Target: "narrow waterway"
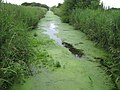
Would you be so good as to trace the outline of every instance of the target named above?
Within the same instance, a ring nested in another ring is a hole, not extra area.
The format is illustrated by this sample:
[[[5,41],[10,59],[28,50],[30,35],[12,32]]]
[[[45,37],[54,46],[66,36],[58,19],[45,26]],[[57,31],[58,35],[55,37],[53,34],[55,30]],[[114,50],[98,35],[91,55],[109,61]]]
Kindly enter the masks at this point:
[[[45,31],[42,33],[49,35],[50,38],[56,41],[59,45],[64,46],[62,44],[62,40],[55,35],[59,33],[56,29],[56,25],[54,23],[50,23],[49,28]]]
[[[59,45],[69,49],[69,50],[75,57],[80,58],[83,54],[82,50],[74,48],[72,45],[66,42],[62,42],[62,40],[61,39],[57,37],[57,35],[59,32],[57,30],[57,25],[53,24],[55,23],[50,23],[49,27],[50,28],[45,31],[42,33],[49,35],[49,37],[59,44]]]
[[[42,19],[38,25],[38,29],[35,33],[39,36],[43,36],[43,38],[37,38],[40,39],[52,39],[54,43],[51,46],[48,42],[48,46],[47,44],[46,49],[50,56],[53,58],[54,62],[59,62],[60,66],[61,67],[57,68],[53,71],[42,69],[40,73],[36,73],[38,74],[32,76],[26,80],[25,79],[26,82],[21,85],[14,85],[12,89],[13,90],[112,90],[114,87],[110,78],[102,68],[100,67],[99,60],[97,62],[96,58],[99,58],[104,59],[104,58],[107,54],[106,52],[101,49],[97,48],[94,44],[94,43],[89,40],[88,39],[86,35],[78,30],[76,30],[71,26],[65,23],[62,23],[59,17],[53,14],[53,12],[49,11],[48,11],[45,17],[45,18]]]

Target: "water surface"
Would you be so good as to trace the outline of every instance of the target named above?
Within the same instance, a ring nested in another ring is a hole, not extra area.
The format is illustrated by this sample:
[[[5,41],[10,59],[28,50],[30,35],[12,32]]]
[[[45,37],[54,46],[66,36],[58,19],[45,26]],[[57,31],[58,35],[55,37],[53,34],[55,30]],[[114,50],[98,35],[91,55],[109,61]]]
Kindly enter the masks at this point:
[[[59,45],[64,46],[62,44],[62,40],[55,35],[59,33],[56,29],[57,26],[53,23],[50,23],[49,27],[46,29],[47,30],[42,33],[49,35],[50,38],[56,41]]]

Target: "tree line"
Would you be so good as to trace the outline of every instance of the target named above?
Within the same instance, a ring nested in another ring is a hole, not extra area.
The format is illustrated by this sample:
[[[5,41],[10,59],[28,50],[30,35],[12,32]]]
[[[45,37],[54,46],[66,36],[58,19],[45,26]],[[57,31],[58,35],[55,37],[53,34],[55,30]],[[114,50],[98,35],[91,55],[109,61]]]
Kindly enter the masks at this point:
[[[41,7],[45,8],[49,10],[49,7],[45,4],[44,4],[33,2],[31,3],[25,2],[20,5],[27,6],[32,6]]]

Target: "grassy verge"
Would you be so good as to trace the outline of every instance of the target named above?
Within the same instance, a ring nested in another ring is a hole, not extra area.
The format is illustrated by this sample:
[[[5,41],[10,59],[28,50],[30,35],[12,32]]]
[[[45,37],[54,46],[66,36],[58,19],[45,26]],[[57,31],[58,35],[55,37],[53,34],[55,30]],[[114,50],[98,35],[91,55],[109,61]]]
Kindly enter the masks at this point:
[[[0,3],[0,90],[8,90],[8,89],[13,83],[17,81],[18,82],[26,76],[30,74],[29,65],[31,59],[32,61],[33,55],[33,50],[30,44],[31,40],[29,37],[29,30],[34,29],[36,26],[39,20],[44,17],[45,14],[47,10],[43,8],[19,6],[10,4]]]

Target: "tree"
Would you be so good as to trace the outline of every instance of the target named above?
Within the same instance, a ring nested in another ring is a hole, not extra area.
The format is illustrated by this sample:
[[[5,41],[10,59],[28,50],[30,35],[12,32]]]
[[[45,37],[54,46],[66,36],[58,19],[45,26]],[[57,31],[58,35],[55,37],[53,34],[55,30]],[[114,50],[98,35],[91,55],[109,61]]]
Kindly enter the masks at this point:
[[[30,3],[25,2],[20,5],[27,6],[33,6],[47,8],[45,9],[49,10],[49,7],[47,5],[34,2]]]
[[[61,11],[62,16],[60,17],[62,17],[62,21],[68,23],[69,23],[70,14],[71,14],[73,10],[77,8],[84,9],[88,8],[91,9],[98,9],[100,5],[99,4],[100,0],[65,0],[63,4],[61,6],[61,8],[60,6],[62,13]]]
[[[59,2],[57,8],[60,8],[62,4],[60,3]]]

